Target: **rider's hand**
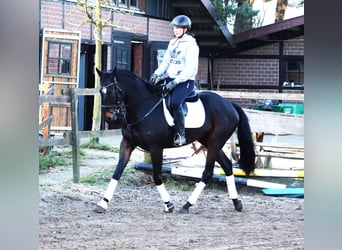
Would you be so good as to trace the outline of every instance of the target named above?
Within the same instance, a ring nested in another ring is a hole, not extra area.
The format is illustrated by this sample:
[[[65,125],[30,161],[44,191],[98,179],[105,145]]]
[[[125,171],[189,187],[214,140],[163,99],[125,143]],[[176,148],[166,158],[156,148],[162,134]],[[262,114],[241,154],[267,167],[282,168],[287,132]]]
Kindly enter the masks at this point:
[[[155,84],[158,77],[158,75],[156,74],[152,74],[150,78],[150,84]]]
[[[169,91],[170,91],[175,88],[178,84],[179,83],[175,80],[171,80],[173,81],[168,82],[165,87],[166,90]]]

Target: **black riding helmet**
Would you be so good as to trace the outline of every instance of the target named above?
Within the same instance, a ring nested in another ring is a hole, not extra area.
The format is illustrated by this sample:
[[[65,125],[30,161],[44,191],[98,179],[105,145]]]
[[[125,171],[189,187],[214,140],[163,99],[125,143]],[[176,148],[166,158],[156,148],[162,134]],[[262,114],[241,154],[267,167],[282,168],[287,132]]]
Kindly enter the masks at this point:
[[[172,26],[180,27],[185,28],[187,28],[188,33],[189,32],[191,28],[191,21],[189,17],[185,15],[179,15],[175,17],[174,17],[171,23],[169,24]]]

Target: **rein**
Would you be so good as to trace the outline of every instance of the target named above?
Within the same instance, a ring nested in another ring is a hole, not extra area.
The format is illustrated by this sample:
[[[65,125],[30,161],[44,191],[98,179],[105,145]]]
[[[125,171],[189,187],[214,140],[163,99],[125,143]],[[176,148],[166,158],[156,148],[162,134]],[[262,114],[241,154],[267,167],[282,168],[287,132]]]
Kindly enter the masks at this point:
[[[145,115],[135,122],[128,124],[126,125],[129,127],[130,127],[134,126],[138,124],[151,114],[159,105],[162,101],[163,97],[161,97],[154,105]]]

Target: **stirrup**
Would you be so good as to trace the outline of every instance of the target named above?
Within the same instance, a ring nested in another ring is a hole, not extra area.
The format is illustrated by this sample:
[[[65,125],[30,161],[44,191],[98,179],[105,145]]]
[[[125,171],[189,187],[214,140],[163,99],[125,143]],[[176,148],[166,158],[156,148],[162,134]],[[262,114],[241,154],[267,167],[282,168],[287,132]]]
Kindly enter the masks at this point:
[[[181,146],[185,144],[186,144],[186,140],[185,136],[183,136],[178,133],[176,133],[174,140],[174,145],[177,146]]]

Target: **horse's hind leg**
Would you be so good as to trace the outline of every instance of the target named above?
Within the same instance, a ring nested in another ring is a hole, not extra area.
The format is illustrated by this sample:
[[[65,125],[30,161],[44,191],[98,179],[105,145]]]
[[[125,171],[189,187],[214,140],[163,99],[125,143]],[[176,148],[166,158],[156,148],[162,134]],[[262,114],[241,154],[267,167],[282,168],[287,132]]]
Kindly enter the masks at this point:
[[[223,151],[224,150],[220,150],[218,154],[217,161],[221,166],[225,173],[226,177],[226,181],[229,197],[233,202],[234,206],[237,211],[242,211],[242,203],[240,199],[238,199],[238,195],[235,183],[235,178],[233,174],[232,163],[228,158]]]
[[[111,200],[115,191],[118,182],[130,158],[131,154],[134,149],[134,148],[128,141],[123,138],[121,142],[120,147],[119,160],[117,166],[104,194],[103,198],[97,203],[95,209],[94,207],[94,212],[100,213],[104,213],[107,209],[108,208],[108,204]]]

